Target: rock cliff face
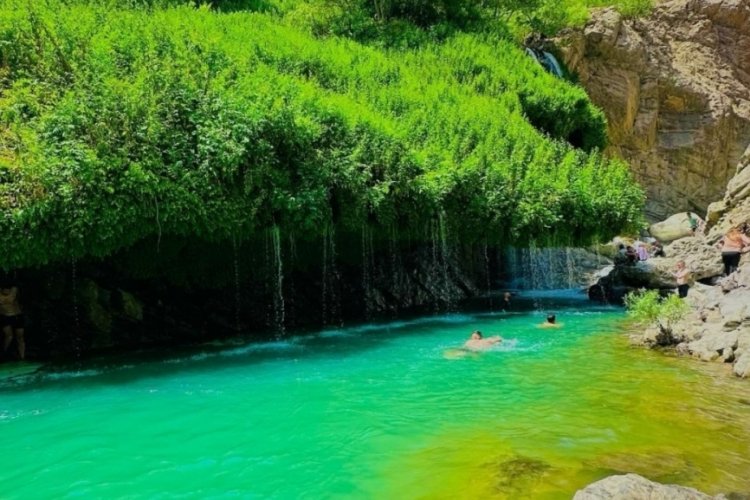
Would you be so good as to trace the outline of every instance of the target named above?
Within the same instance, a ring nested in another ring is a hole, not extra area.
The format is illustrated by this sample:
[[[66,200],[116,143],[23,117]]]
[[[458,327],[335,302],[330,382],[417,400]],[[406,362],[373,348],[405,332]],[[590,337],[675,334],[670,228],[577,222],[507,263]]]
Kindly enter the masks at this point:
[[[583,30],[565,33],[557,39],[557,45],[568,68],[576,74],[594,102],[604,109],[609,120],[610,150],[626,159],[647,192],[647,217],[653,220],[662,219],[675,212],[689,210],[703,214],[711,202],[721,199],[743,156],[750,155],[750,2],[746,0],[670,0],[659,4],[651,15],[644,19],[627,20],[611,8],[597,11]],[[750,169],[745,168],[745,176],[750,177]]]

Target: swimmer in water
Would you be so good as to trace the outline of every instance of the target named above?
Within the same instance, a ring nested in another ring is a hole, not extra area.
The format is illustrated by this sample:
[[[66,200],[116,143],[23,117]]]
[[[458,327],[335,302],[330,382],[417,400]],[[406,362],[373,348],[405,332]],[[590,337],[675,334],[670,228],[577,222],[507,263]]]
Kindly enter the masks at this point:
[[[465,342],[463,347],[468,350],[475,351],[483,350],[487,349],[493,345],[502,342],[502,338],[499,336],[495,336],[484,338],[480,331],[476,330],[477,331],[472,332],[470,339]]]
[[[545,322],[539,325],[540,328],[559,328],[563,326],[561,323],[557,323],[556,320],[556,316],[553,314],[549,314]]]

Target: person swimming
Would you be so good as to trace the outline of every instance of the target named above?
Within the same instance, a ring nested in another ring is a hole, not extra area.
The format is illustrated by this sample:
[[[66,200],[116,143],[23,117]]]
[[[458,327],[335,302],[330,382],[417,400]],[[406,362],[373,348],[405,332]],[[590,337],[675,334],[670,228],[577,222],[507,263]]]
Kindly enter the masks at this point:
[[[547,317],[546,321],[540,324],[539,327],[542,328],[558,328],[562,327],[562,324],[556,322],[556,316],[553,314],[548,314]]]
[[[471,335],[469,340],[464,343],[464,349],[473,351],[484,350],[490,347],[495,344],[502,342],[502,338],[499,336],[495,336],[484,338],[481,331],[475,330]]]

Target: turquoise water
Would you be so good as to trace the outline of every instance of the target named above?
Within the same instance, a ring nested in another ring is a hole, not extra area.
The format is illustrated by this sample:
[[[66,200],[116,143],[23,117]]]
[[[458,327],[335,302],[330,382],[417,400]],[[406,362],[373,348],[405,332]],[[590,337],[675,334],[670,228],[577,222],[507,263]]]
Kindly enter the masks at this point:
[[[274,342],[213,345],[190,351],[93,361],[75,370],[49,368],[42,374],[3,382],[0,386],[0,429],[4,453],[0,454],[0,495],[4,498],[225,498],[569,498],[576,489],[613,472],[636,471],[658,480],[688,484],[712,492],[750,492],[750,384],[728,377],[720,368],[630,348],[620,330],[621,311],[553,295],[537,298],[537,303],[555,309],[564,327],[558,330],[538,329],[544,315],[540,311],[451,314],[327,331]],[[455,351],[473,329],[504,336],[506,342],[488,352],[454,359]]]

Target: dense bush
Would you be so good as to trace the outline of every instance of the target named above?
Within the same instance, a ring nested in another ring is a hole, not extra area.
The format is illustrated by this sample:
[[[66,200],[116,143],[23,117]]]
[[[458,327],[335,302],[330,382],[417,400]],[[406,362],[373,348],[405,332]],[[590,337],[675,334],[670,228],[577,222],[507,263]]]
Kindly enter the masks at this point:
[[[426,223],[441,215],[451,227],[453,237],[507,242],[558,238],[585,241],[596,235],[608,236],[638,219],[643,195],[621,162],[605,160],[594,151],[604,143],[605,120],[580,90],[548,75],[511,43],[489,36],[460,35],[416,51],[393,53],[334,38],[319,40],[279,21],[277,15],[251,12],[217,13],[206,7],[113,7],[110,3],[49,0],[40,5],[18,0],[0,0],[0,230],[4,236],[0,265],[10,267],[107,254],[149,236],[168,234],[214,240],[241,238],[272,225],[316,238],[331,223],[356,230],[366,224],[422,234]],[[575,135],[589,154],[564,142]],[[529,120],[551,135],[541,134]]]
[[[647,290],[649,291],[631,292],[625,298],[625,304],[628,310],[628,315],[636,322],[646,327],[656,327],[660,330],[656,340],[659,345],[669,345],[674,343],[673,330],[673,325],[687,313],[690,309],[686,302],[676,294],[671,294],[665,298],[661,296],[659,290]]]

